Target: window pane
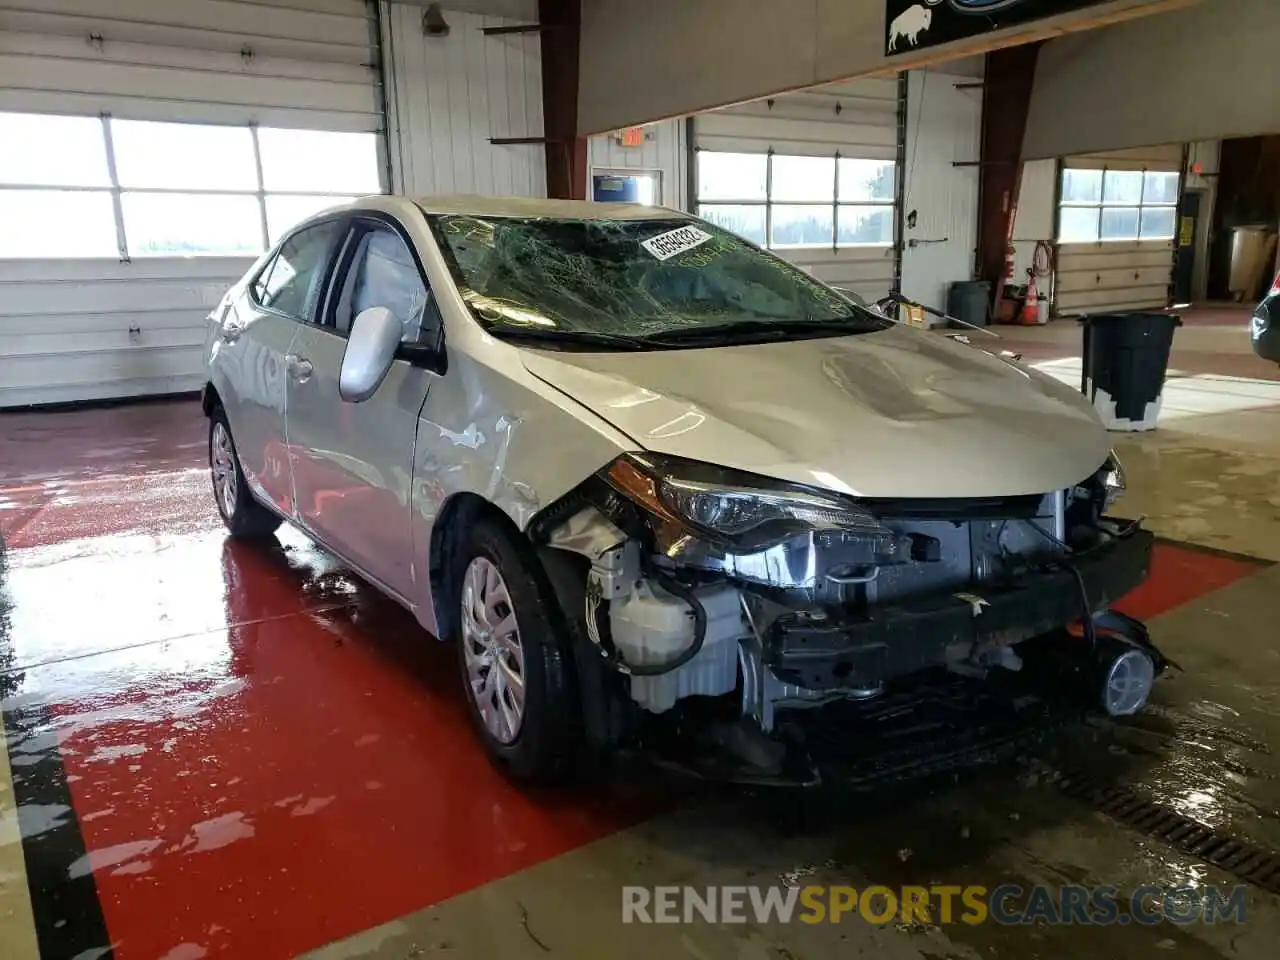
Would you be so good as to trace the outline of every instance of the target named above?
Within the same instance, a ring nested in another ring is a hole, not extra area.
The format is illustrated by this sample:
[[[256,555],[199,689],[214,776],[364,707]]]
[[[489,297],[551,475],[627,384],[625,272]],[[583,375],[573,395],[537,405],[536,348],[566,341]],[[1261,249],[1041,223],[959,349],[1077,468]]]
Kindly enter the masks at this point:
[[[889,244],[893,243],[894,225],[894,212],[892,206],[842,206],[839,211],[839,227],[837,240],[839,245],[873,244]]]
[[[839,199],[843,201],[865,201],[880,200],[892,202],[895,194],[895,163],[891,161],[871,160],[851,158],[841,158],[839,162]]]
[[[348,198],[330,195],[268,195],[266,199],[266,207],[268,228],[272,244],[293,226],[310,216],[332,207],[338,206],[346,202]]]
[[[1059,240],[1064,243],[1093,242],[1098,241],[1099,217],[1099,207],[1061,207],[1060,211],[1061,217]]]
[[[832,202],[834,198],[835,157],[782,156],[774,155],[771,199],[775,201],[799,201]]]
[[[385,230],[378,230],[365,235],[356,264],[349,311],[340,306],[338,325],[342,327],[345,313],[351,320],[370,307],[387,307],[400,322],[402,330],[401,341],[407,343],[419,343],[423,315],[427,300],[427,290],[409,249],[397,234]]]
[[[1147,172],[1145,176],[1143,203],[1176,203],[1178,195],[1179,174],[1170,172]]]
[[[327,263],[328,255],[340,225],[334,221],[306,228],[285,242],[280,251],[255,282],[253,291],[260,303],[299,319],[310,319],[318,294],[319,280]]]
[[[259,140],[265,189],[269,191],[328,192],[358,195],[381,193],[376,134],[259,128]]]
[[[1101,240],[1110,240],[1137,239],[1139,224],[1139,208],[1134,207],[1103,208],[1101,223]]]
[[[771,236],[770,245],[774,247],[821,245],[830,247],[833,243],[834,219],[832,207],[827,205],[801,206],[775,205],[772,210]]]
[[[1143,174],[1138,171],[1106,171],[1104,180],[1103,201],[1107,203],[1115,203],[1138,204],[1141,199],[1143,180]]]
[[[262,251],[259,208],[256,197],[177,194],[153,194],[123,193],[122,200],[126,237],[131,256],[254,255]]]
[[[1176,207],[1143,207],[1141,214],[1141,239],[1147,240],[1154,239],[1164,240],[1173,238],[1175,230]]]
[[[0,258],[40,258],[119,257],[111,194],[105,192],[2,190],[0,197]]]
[[[1067,203],[1073,202],[1094,203],[1100,202],[1102,191],[1102,171],[1096,170],[1079,170],[1069,169],[1063,171],[1062,202]]]
[[[183,188],[241,190],[256,191],[257,183],[251,132],[247,127],[221,126],[141,121],[112,121],[111,126],[119,180],[124,188]]]
[[[703,204],[698,207],[698,216],[761,246],[765,245],[766,214],[764,205],[709,205]]]
[[[718,153],[699,150],[697,154],[698,200],[766,200],[767,156],[762,154]]]
[[[0,182],[11,184],[31,184],[53,186],[110,186],[101,120],[95,118],[47,116],[26,114],[0,113]]]

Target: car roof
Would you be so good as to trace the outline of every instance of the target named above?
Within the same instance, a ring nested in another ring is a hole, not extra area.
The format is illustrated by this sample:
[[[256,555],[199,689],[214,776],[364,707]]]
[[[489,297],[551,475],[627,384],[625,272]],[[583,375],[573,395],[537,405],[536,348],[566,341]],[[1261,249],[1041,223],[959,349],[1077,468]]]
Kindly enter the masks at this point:
[[[662,207],[623,203],[599,203],[576,200],[543,199],[539,198],[455,195],[409,198],[429,214],[453,214],[483,216],[503,216],[525,218],[553,218],[619,220],[688,219],[688,214]]]

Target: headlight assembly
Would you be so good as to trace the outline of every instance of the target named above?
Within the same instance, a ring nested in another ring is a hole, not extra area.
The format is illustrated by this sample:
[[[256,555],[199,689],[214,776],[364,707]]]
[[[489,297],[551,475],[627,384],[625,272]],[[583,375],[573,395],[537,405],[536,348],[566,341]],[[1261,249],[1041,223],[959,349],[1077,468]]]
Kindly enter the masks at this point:
[[[845,498],[703,464],[671,458],[625,456],[615,461],[604,473],[605,479],[615,488],[662,520],[674,521],[738,553],[759,550],[806,533],[834,532],[846,543],[856,539],[866,544],[868,556],[883,556],[888,563],[901,551],[900,536],[882,526],[868,510]]]
[[[1116,503],[1127,489],[1127,481],[1123,467],[1116,453],[1112,450],[1100,473],[1105,496],[1105,505],[1108,509]]]

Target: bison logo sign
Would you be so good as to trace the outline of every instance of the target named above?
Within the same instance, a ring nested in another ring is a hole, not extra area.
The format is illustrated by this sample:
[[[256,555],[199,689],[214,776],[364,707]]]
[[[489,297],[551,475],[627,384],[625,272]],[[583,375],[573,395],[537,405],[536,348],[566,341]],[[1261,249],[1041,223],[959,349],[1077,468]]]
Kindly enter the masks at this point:
[[[920,48],[934,46],[1100,3],[1105,0],[886,0],[886,55],[893,55]]]

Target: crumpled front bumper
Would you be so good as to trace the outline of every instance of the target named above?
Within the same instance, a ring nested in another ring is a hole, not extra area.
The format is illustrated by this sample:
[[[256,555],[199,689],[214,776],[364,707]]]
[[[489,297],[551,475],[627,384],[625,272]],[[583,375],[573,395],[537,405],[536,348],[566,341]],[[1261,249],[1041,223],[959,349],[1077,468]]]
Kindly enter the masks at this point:
[[[923,595],[872,608],[817,620],[805,612],[787,612],[775,620],[767,636],[765,660],[780,681],[819,690],[869,685],[967,657],[981,647],[1005,646],[1050,633],[1083,616],[1082,583],[1092,612],[1104,609],[1144,582],[1149,572],[1154,536],[1140,530],[1072,558],[1070,569],[1064,564],[1025,573],[1014,585],[970,587],[965,591]]]

